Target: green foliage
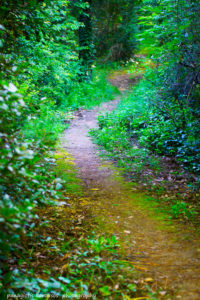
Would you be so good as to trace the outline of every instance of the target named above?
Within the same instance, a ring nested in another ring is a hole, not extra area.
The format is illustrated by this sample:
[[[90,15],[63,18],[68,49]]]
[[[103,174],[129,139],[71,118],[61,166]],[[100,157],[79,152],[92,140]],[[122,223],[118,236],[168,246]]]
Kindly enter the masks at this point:
[[[193,207],[187,203],[186,203],[183,201],[176,201],[171,207],[170,213],[172,216],[173,217],[177,219],[179,218],[183,218],[189,220],[193,219],[197,213]]]
[[[26,119],[24,123],[22,132],[23,138],[24,138],[30,141],[37,141],[41,144],[42,148],[44,145],[48,147],[51,147],[55,145],[60,134],[65,128],[67,126],[65,126],[63,121],[65,118],[65,114],[60,111],[61,110],[56,109],[54,104],[50,103],[42,102],[42,105],[39,112],[36,114],[29,114],[28,119]]]
[[[76,19],[72,17],[66,1],[59,1],[55,3],[43,3],[42,9],[40,8],[35,11],[35,18],[40,20],[41,25],[38,29],[38,33],[30,32],[28,36],[24,35],[19,36],[16,43],[16,48],[13,59],[15,60],[19,75],[18,79],[24,94],[28,95],[31,100],[30,104],[37,108],[41,103],[41,98],[45,98],[49,101],[53,101],[58,105],[63,102],[73,86],[73,82],[79,78],[80,72],[80,65],[78,61],[78,46],[75,33],[78,29],[80,24]],[[69,34],[65,35],[67,31]]]
[[[159,95],[154,84],[155,79],[159,81],[151,71],[146,77],[133,91],[125,100],[123,100],[116,111],[106,116],[99,116],[99,122],[100,130],[95,131],[95,135],[99,144],[104,146],[106,150],[116,155],[120,161],[120,156],[125,158],[130,161],[128,165],[132,164],[133,170],[138,159],[145,164],[150,164],[148,157],[150,153],[148,151],[157,155],[163,155],[176,157],[184,167],[198,173],[200,169],[200,162],[199,149],[200,145],[199,138],[199,123],[188,107],[181,104],[176,100],[171,100],[167,107]]]
[[[94,61],[94,49],[93,45],[92,28],[92,15],[91,6],[92,0],[86,0],[88,1],[84,1],[81,3],[82,7],[85,6],[81,11],[79,15],[79,20],[83,26],[79,26],[79,48],[80,46],[79,55],[79,60],[81,63],[81,70],[83,74],[82,75],[80,79],[81,80],[89,80],[91,79],[92,71],[92,65]]]
[[[96,0],[97,1],[93,1],[92,7],[93,11],[94,35],[94,41],[98,57],[102,58],[106,61],[128,61],[135,51],[137,42],[136,43],[135,33],[137,29],[136,18],[136,7],[137,1],[133,1],[109,0],[100,1]]]
[[[141,173],[145,165],[153,165],[151,166],[159,171],[159,165],[157,157],[150,157],[150,153],[147,146],[141,148],[137,140],[146,126],[149,118],[149,110],[148,95],[144,94],[148,86],[147,82],[143,82],[134,90],[133,94],[131,94],[120,103],[116,111],[106,115],[101,115],[99,118],[99,130],[92,130],[91,132],[98,144],[104,147],[110,156],[117,160],[121,166],[126,167],[130,171],[134,172],[135,176],[139,176]],[[139,97],[140,101],[137,101]]]
[[[33,294],[32,299],[39,299],[39,295],[44,295],[51,294],[52,297],[60,297],[64,296],[69,298],[90,297],[101,299],[101,298],[106,299],[112,298],[119,299],[129,297],[140,296],[154,294],[151,289],[144,286],[141,287],[133,283],[133,276],[137,276],[136,272],[131,262],[125,260],[121,260],[119,253],[119,244],[116,237],[114,236],[109,237],[99,236],[94,233],[93,235],[86,238],[80,238],[79,241],[73,240],[69,241],[62,258],[67,257],[67,261],[63,266],[61,272],[58,273],[56,278],[50,276],[48,280],[47,279],[35,278],[30,272],[29,277],[24,277],[16,271],[15,274],[15,282],[12,286],[9,293],[12,295],[13,293],[18,294],[23,289],[23,294]],[[34,296],[33,293],[33,286],[34,288]]]
[[[93,73],[93,79],[89,82],[74,83],[74,87],[73,88],[69,94],[63,102],[60,108],[66,111],[66,109],[70,108],[73,110],[81,108],[81,107],[90,108],[94,107],[95,105],[99,105],[101,102],[106,101],[112,100],[114,97],[118,92],[117,88],[113,87],[110,83],[109,84],[106,78],[109,72],[105,69],[97,67],[98,68],[94,68]]]
[[[1,162],[0,169],[0,192],[1,196],[0,205],[1,209],[0,214],[1,231],[0,238],[0,242],[1,254],[0,252],[1,264],[0,276],[1,282],[1,287],[6,293],[6,287],[13,281],[14,272],[12,268],[8,267],[12,259],[14,265],[17,264],[17,256],[25,250],[26,246],[26,237],[33,235],[32,231],[35,225],[35,215],[33,210],[35,206],[50,202],[58,197],[54,183],[54,176],[52,170],[53,161],[50,154],[48,154],[50,145],[47,138],[42,140],[38,137],[33,139],[28,139],[23,136],[22,131],[19,131],[22,122],[26,121],[29,110],[25,104],[21,95],[17,93],[17,88],[11,83],[2,82],[0,94],[0,109],[2,117],[0,125]],[[51,142],[51,147],[54,145]]]
[[[38,217],[34,212],[36,207],[53,202],[60,197],[60,189],[62,185],[54,173],[53,169],[54,163],[51,152],[57,143],[59,135],[65,128],[66,111],[77,109],[82,106],[91,107],[103,101],[113,97],[114,89],[106,81],[106,73],[99,75],[95,74],[92,83],[78,82],[84,70],[80,70],[78,37],[77,33],[81,23],[72,14],[67,1],[62,0],[54,2],[50,1],[31,1],[26,6],[23,1],[18,0],[14,5],[4,0],[1,12],[0,40],[2,73],[0,77],[5,79],[1,81],[0,102],[0,110],[2,117],[0,125],[1,161],[1,185],[0,189],[1,197],[0,204],[1,208],[0,217],[1,226],[0,243],[1,249],[0,258],[1,262],[0,269],[1,291],[5,295],[9,287],[19,284],[19,278],[22,277],[21,286],[34,284],[34,280],[22,274],[18,267],[18,257],[23,256],[27,246],[27,238],[35,235],[35,225]],[[57,285],[53,279],[47,284],[50,289]],[[80,6],[80,10],[84,8]]]
[[[91,238],[80,242],[82,246],[74,244],[80,253],[74,252],[70,261],[69,278],[62,276],[48,280],[36,279],[33,273],[23,275],[18,269],[18,257],[25,251],[27,238],[34,235],[35,222],[38,216],[34,214],[35,207],[46,204],[59,198],[62,183],[51,170],[54,163],[51,153],[57,143],[58,137],[65,127],[66,112],[84,107],[90,108],[104,101],[112,99],[116,90],[106,82],[107,72],[94,69],[92,81],[86,82],[81,79],[91,77],[89,73],[93,59],[94,41],[98,56],[103,56],[103,60],[129,60],[136,47],[136,1],[92,1],[94,36],[92,41],[91,12],[86,1],[46,1],[33,0],[26,2],[22,0],[12,1],[2,0],[1,4],[0,45],[0,63],[2,71],[0,75],[0,112],[2,116],[0,127],[1,162],[0,169],[0,221],[2,230],[0,234],[1,261],[0,270],[0,288],[3,293],[19,291],[24,288],[31,293],[34,286],[36,292],[52,293],[71,293],[75,296],[88,295],[94,284],[99,288],[95,295],[102,297],[124,297],[122,290],[131,296],[135,296],[136,286],[125,279],[126,265],[130,270],[130,266],[108,256],[111,252],[115,257],[117,245],[115,238]],[[139,176],[145,166],[149,165],[158,172],[160,167],[157,155],[164,155],[176,157],[184,167],[197,173],[200,171],[200,147],[199,98],[200,94],[199,49],[200,44],[199,33],[200,8],[196,0],[173,2],[169,0],[158,1],[144,0],[139,13],[139,32],[137,36],[145,53],[151,56],[153,70],[149,71],[144,81],[124,100],[116,111],[111,114],[99,117],[100,130],[92,132],[99,144],[105,147],[109,154],[128,170]],[[185,202],[177,202],[172,207],[172,214],[176,217],[181,215],[191,218],[196,214]],[[119,281],[119,289],[115,288],[112,277]],[[106,261],[100,256],[104,252],[108,254]],[[88,34],[86,42],[84,33]]]
[[[140,29],[139,37],[141,42],[141,47],[145,47],[146,51],[154,62],[156,67],[149,75],[147,79],[152,82],[152,87],[156,92],[154,97],[150,100],[150,104],[154,107],[152,116],[147,128],[143,131],[144,135],[142,139],[143,144],[150,145],[151,150],[155,151],[160,154],[170,155],[174,155],[181,161],[184,166],[193,171],[199,173],[200,169],[199,160],[199,151],[200,147],[199,136],[200,132],[199,113],[199,85],[200,79],[199,74],[199,49],[200,41],[199,37],[200,27],[199,19],[200,11],[197,1],[187,1],[183,0],[175,2],[165,0],[160,2],[150,1],[144,1],[140,12],[141,15],[139,19]]]

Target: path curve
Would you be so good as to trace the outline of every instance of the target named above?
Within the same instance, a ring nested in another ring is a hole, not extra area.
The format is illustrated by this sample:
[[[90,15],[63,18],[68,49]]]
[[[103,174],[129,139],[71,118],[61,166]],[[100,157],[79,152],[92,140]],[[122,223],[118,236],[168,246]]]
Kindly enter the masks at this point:
[[[101,222],[103,230],[107,230],[115,234],[124,241],[124,249],[126,253],[126,257],[142,270],[146,270],[146,277],[153,277],[155,289],[161,285],[165,289],[179,290],[175,299],[185,299],[187,300],[200,299],[200,247],[199,240],[193,236],[187,227],[166,225],[162,228],[162,221],[154,219],[147,213],[149,212],[136,203],[145,195],[134,192],[132,188],[126,185],[120,177],[120,171],[115,168],[112,163],[99,158],[98,154],[99,148],[93,144],[88,134],[89,130],[98,126],[97,122],[97,118],[100,112],[112,111],[120,101],[119,97],[115,100],[101,105],[92,110],[86,110],[80,113],[78,117],[72,121],[71,127],[66,131],[62,139],[62,145],[74,158],[79,170],[79,174],[84,183],[86,194],[93,199],[93,205],[92,209],[93,213]]]

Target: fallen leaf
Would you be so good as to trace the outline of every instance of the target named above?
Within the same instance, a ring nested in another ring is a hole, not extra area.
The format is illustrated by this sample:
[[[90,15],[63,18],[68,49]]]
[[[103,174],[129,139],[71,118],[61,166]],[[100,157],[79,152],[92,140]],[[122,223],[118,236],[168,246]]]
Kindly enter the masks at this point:
[[[136,298],[130,298],[130,299],[135,300],[139,300],[146,299],[144,300],[150,299],[152,298],[146,297],[138,297]]]
[[[70,256],[70,254],[65,254],[64,257],[61,258],[61,261],[65,261],[64,260],[69,258]]]
[[[61,268],[61,272],[63,272],[67,270],[69,266],[69,263],[66,264],[62,266],[64,267]]]
[[[155,281],[151,278],[146,278],[145,281],[148,282],[152,282]]]

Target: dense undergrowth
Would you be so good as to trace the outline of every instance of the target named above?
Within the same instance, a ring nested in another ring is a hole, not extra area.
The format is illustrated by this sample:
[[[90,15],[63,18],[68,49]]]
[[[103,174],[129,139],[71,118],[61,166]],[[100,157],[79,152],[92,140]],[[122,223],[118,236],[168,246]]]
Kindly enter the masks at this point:
[[[34,209],[39,205],[46,205],[54,202],[60,198],[59,192],[60,186],[59,179],[53,170],[54,168],[54,149],[58,142],[58,138],[66,126],[64,122],[70,111],[82,107],[91,107],[98,104],[102,101],[109,100],[113,97],[114,89],[105,80],[106,74],[96,74],[94,80],[89,84],[81,84],[81,87],[74,88],[72,93],[69,94],[62,106],[58,107],[52,101],[43,100],[43,104],[40,109],[34,110],[27,105],[28,98],[27,94],[24,101],[23,96],[17,89],[13,83],[2,82],[1,91],[1,112],[3,116],[1,123],[1,149],[2,153],[1,160],[1,220],[1,257],[2,261],[1,270],[1,277],[2,283],[1,288],[6,294],[6,287],[11,288],[10,284],[15,280],[16,267],[19,255],[26,249],[26,238],[34,235],[35,221],[37,217]],[[15,267],[14,269],[9,267],[10,259]],[[101,94],[101,97],[96,97]]]
[[[36,212],[37,207],[55,206],[62,197],[62,182],[55,170],[54,152],[57,145],[59,136],[65,128],[72,111],[82,108],[90,108],[114,97],[116,89],[106,82],[107,70],[93,67],[93,80],[91,80],[91,67],[94,62],[95,47],[91,38],[91,24],[89,18],[89,1],[54,1],[22,0],[12,1],[2,0],[1,4],[0,45],[0,111],[1,115],[0,130],[1,161],[0,170],[0,223],[1,227],[0,240],[0,290],[5,298],[7,293],[22,292],[26,285],[26,291],[31,291],[33,286],[37,292],[61,291],[66,292],[69,285],[74,281],[74,289],[88,293],[88,285],[82,286],[81,268],[71,269],[71,282],[65,282],[65,286],[53,280],[46,282],[36,278],[33,271],[28,274],[23,266],[27,259],[27,253],[32,254],[28,240],[35,241],[36,225],[40,217]],[[148,0],[143,1],[138,24],[136,29],[136,6],[128,1],[118,1],[118,6],[113,0],[101,2],[95,1],[93,7],[96,38],[100,35],[103,47],[96,52],[105,52],[103,60],[112,60],[129,59],[136,47],[136,40],[140,41],[143,52],[151,57],[154,69],[147,72],[146,77],[122,103],[117,111],[110,115],[100,118],[100,130],[95,133],[98,142],[130,171],[137,175],[149,164],[155,172],[160,173],[159,155],[175,157],[183,167],[198,175],[200,167],[199,162],[199,44],[198,28],[199,24],[199,7],[197,1],[182,1],[181,19],[178,4],[167,0],[160,2]],[[88,253],[94,273],[95,267],[100,267],[101,278],[107,273],[117,272],[117,265],[110,265],[110,261],[101,261],[94,253]],[[187,204],[174,203],[174,212],[182,210],[186,214],[188,210]],[[80,260],[85,256],[83,248],[91,242],[91,237],[84,241],[85,246],[80,243]],[[106,284],[100,287],[102,297],[109,297],[110,291]],[[105,238],[103,243],[106,248],[110,242],[115,253],[115,244]],[[191,186],[198,195],[198,185],[192,181]],[[80,282],[75,282],[73,271],[78,273]],[[130,295],[136,289],[133,284],[129,289]],[[105,24],[108,15],[113,21]],[[95,243],[101,243],[102,239],[97,238]],[[75,254],[72,258],[72,263],[77,258]],[[85,272],[90,272],[86,263]],[[105,26],[110,35],[105,34]],[[75,242],[72,248],[79,247]],[[137,67],[133,71],[137,75]],[[46,225],[41,221],[40,226]]]
[[[0,25],[1,68],[0,79],[0,111],[1,115],[0,132],[1,160],[0,173],[1,193],[0,208],[0,221],[1,225],[0,242],[1,251],[0,256],[1,263],[0,270],[0,286],[1,294],[5,297],[8,292],[12,292],[16,283],[22,278],[25,284],[34,274],[24,275],[19,270],[19,262],[23,264],[23,255],[27,250],[27,238],[34,238],[36,222],[39,217],[35,211],[38,206],[55,205],[61,196],[59,179],[54,170],[55,161],[54,152],[60,135],[66,127],[66,120],[69,116],[70,111],[83,107],[89,108],[98,104],[102,101],[110,100],[115,95],[115,89],[106,82],[106,71],[94,70],[93,75],[93,80],[89,82],[79,82],[81,77],[81,64],[78,60],[76,33],[80,25],[77,19],[70,14],[69,6],[65,1],[37,3],[32,1],[28,7],[20,1],[16,7],[11,4],[2,7],[2,25]],[[13,26],[11,26],[9,16],[13,19]],[[66,30],[70,30],[70,34],[65,35]]]
[[[99,123],[102,136],[104,135],[107,140],[105,143],[107,149],[112,149],[112,145],[117,140],[117,145],[114,147],[119,150],[130,148],[130,143],[135,137],[142,146],[154,153],[160,155],[173,156],[181,163],[183,167],[195,173],[199,173],[200,167],[199,138],[199,120],[196,115],[193,115],[190,108],[185,104],[180,104],[177,100],[173,99],[167,106],[162,102],[162,98],[158,99],[158,89],[159,83],[161,89],[162,81],[162,76],[159,74],[164,72],[161,67],[158,74],[154,69],[150,69],[145,72],[144,79],[129,93],[127,97],[124,97],[117,110],[106,116],[99,116]],[[136,60],[137,65],[133,64],[130,68],[129,72],[135,77],[144,72],[144,66],[152,62],[145,58],[141,68]],[[105,131],[111,129],[113,134]],[[125,134],[120,137],[120,131]],[[114,135],[119,134],[118,138]],[[181,117],[184,113],[184,119]],[[138,152],[133,149],[132,151]],[[158,105],[160,102],[160,108]]]
[[[156,190],[161,197],[166,198],[165,204],[171,203],[172,213],[175,217],[182,216],[190,220],[196,213],[193,208],[193,201],[199,206],[200,143],[199,102],[199,46],[200,42],[199,37],[199,18],[200,12],[198,3],[194,1],[187,1],[183,0],[176,2],[166,0],[158,2],[149,0],[144,0],[138,13],[138,30],[137,37],[140,44],[140,49],[133,67],[128,67],[136,77],[140,71],[144,78],[122,102],[116,111],[106,116],[100,116],[99,120],[100,130],[92,132],[98,143],[106,149],[110,156],[115,158],[126,171],[133,180],[141,181],[152,190]],[[140,67],[137,60],[142,57],[144,62]]]
[[[191,220],[197,213],[191,204],[186,202],[192,197],[189,197],[188,190],[193,194],[193,200],[199,198],[199,163],[200,159],[199,144],[199,120],[196,115],[193,115],[190,107],[173,99],[166,105],[163,101],[158,91],[162,86],[162,81],[163,67],[156,71],[152,61],[147,58],[143,57],[136,60],[133,64],[129,66],[124,70],[132,76],[136,76],[143,75],[143,79],[129,92],[127,96],[124,96],[117,109],[111,113],[99,116],[99,129],[90,131],[98,144],[102,146],[106,151],[106,155],[117,161],[120,166],[124,168],[124,172],[134,181],[142,183],[142,187],[146,186],[152,191],[156,191],[159,196],[167,193],[172,194],[172,199],[167,195],[165,203],[170,203],[170,213],[175,217],[181,216],[187,219]],[[188,183],[186,188],[181,187],[175,197],[175,187],[172,191],[168,191],[168,177],[175,186],[176,177],[182,178],[188,177],[182,184]],[[171,171],[168,165],[172,159],[176,159],[176,170],[171,162]],[[163,173],[166,173],[167,178],[163,178]],[[164,157],[165,163],[162,162]]]

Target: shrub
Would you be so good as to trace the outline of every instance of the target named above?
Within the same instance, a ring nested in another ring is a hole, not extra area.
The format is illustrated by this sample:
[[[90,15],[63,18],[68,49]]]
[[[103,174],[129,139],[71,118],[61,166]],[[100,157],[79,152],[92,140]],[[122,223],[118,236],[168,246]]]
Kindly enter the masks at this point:
[[[1,225],[0,240],[1,258],[0,271],[1,289],[5,292],[7,287],[14,277],[14,269],[18,263],[18,258],[22,253],[26,247],[26,240],[28,236],[33,234],[33,229],[35,225],[34,220],[37,216],[34,213],[35,206],[47,203],[52,199],[57,197],[55,189],[54,176],[50,168],[53,162],[50,155],[48,154],[49,148],[49,140],[41,141],[40,139],[30,140],[25,139],[20,129],[27,118],[28,108],[25,104],[21,95],[17,92],[17,88],[11,83],[1,82],[0,99],[0,112],[2,117],[0,125],[0,144],[1,148],[0,171],[0,221]]]
[[[107,151],[114,153],[120,152],[122,156],[129,156],[133,155],[132,160],[132,165],[134,162],[133,147],[146,149],[157,155],[174,156],[187,169],[197,173],[199,172],[200,168],[199,160],[200,156],[200,143],[199,141],[200,127],[198,119],[192,114],[188,106],[181,104],[175,99],[170,99],[168,106],[161,101],[163,101],[157,90],[160,80],[151,71],[135,88],[126,99],[123,100],[115,111],[104,116],[99,116],[99,130],[93,132],[99,144],[104,146]],[[141,162],[145,157],[142,151],[137,150],[141,155]],[[156,81],[156,87],[152,80],[152,76]]]

